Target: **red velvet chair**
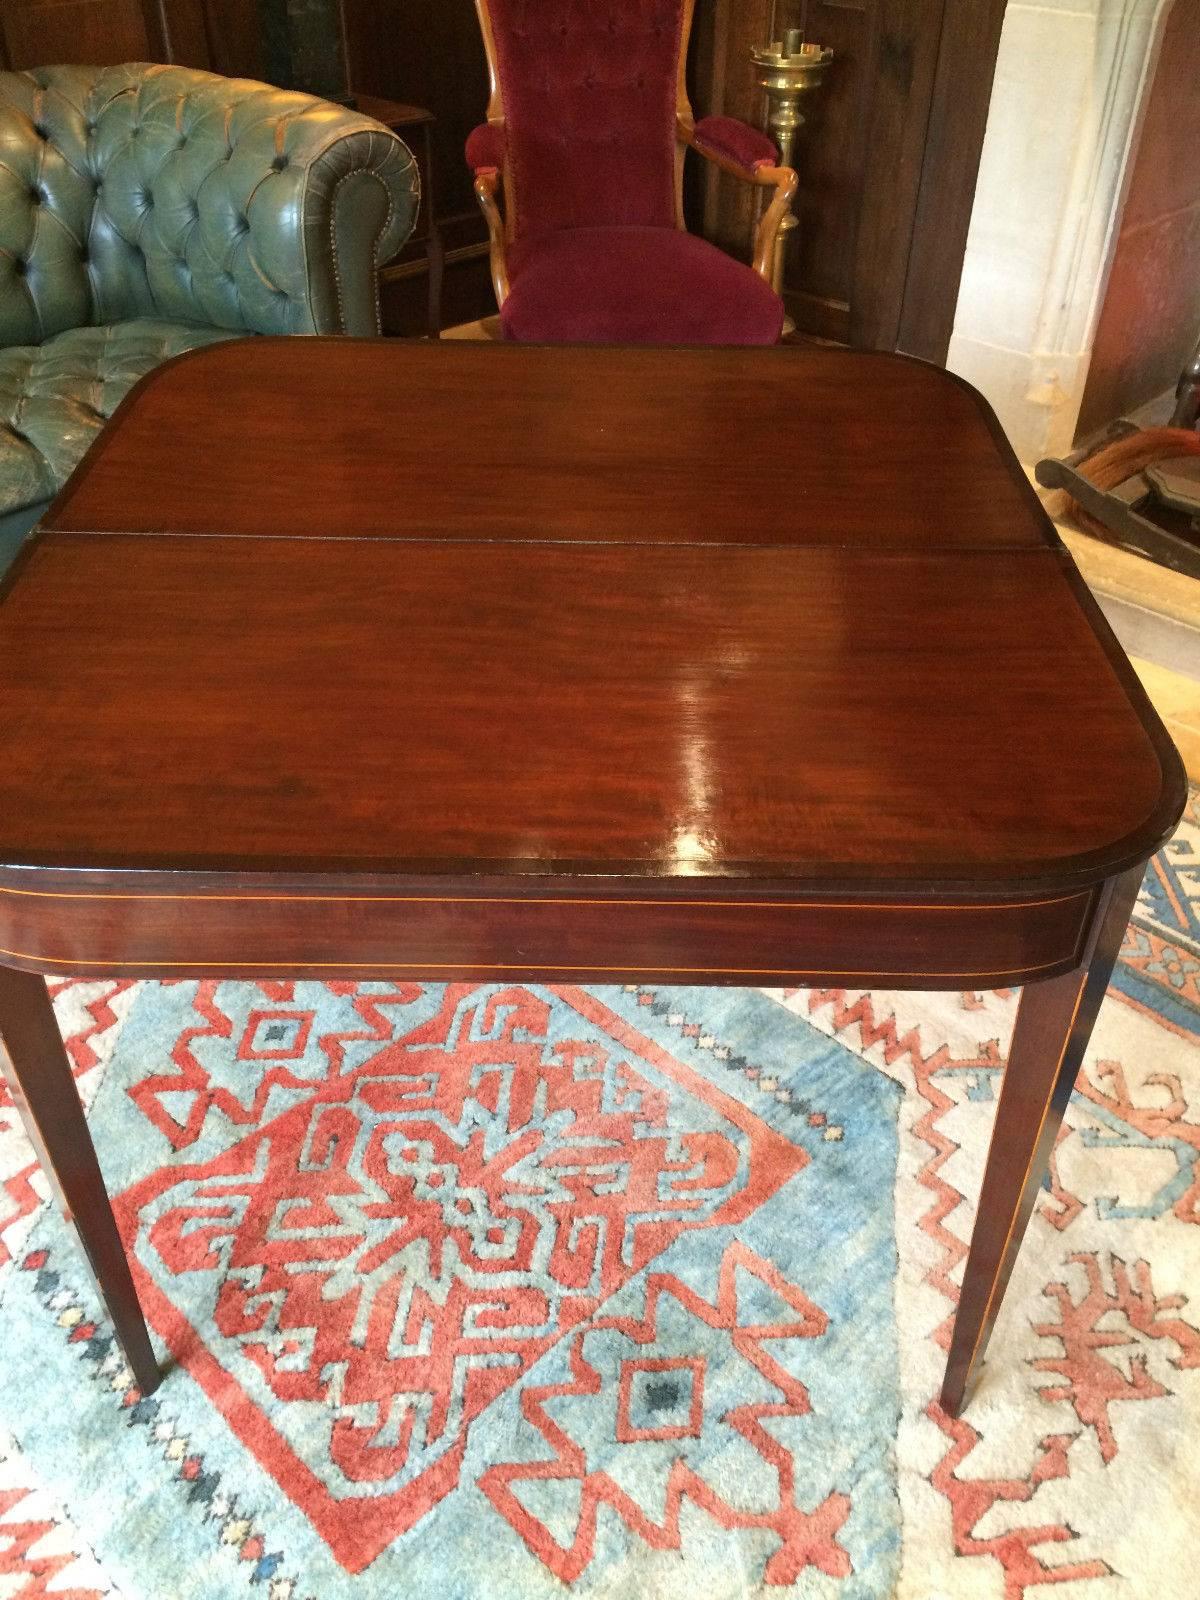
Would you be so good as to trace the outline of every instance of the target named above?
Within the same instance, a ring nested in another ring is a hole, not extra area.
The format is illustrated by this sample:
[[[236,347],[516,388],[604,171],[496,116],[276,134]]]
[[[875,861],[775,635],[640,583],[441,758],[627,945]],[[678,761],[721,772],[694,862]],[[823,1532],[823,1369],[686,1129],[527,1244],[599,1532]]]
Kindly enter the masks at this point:
[[[684,67],[693,0],[476,0],[491,74],[488,122],[472,132],[466,154],[475,174],[475,189],[489,226],[492,274],[505,338],[518,341],[659,344],[774,344],[780,337],[784,307],[770,285],[778,232],[798,181],[766,135],[728,117],[710,117],[694,123],[685,88]],[[726,171],[774,192],[757,231],[752,269],[684,230],[681,199],[683,158],[688,145]]]

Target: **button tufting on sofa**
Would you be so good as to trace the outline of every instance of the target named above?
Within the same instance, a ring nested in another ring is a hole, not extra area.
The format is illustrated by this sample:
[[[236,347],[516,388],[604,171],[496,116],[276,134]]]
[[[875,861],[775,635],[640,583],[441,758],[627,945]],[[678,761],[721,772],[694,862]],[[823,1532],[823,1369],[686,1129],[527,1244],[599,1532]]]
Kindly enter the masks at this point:
[[[411,153],[396,136],[371,119],[301,94],[179,67],[134,64],[115,67],[51,67],[0,74],[0,135],[7,167],[27,185],[0,208],[0,254],[10,258],[13,278],[0,278],[0,515],[40,502],[59,488],[130,385],[164,359],[204,343],[250,333],[370,333],[379,330],[374,264],[391,258],[413,227],[419,186]],[[334,211],[339,182],[357,172],[372,173],[385,202]],[[296,168],[286,185],[262,185],[265,176]],[[40,226],[38,209],[50,208],[59,227]],[[145,179],[166,173],[156,198]]]
[[[40,345],[13,346],[0,351],[0,485],[8,511],[49,498],[58,489],[131,385],[160,362],[185,350],[231,337],[225,330],[185,326],[149,319],[136,319],[107,326],[69,329]]]

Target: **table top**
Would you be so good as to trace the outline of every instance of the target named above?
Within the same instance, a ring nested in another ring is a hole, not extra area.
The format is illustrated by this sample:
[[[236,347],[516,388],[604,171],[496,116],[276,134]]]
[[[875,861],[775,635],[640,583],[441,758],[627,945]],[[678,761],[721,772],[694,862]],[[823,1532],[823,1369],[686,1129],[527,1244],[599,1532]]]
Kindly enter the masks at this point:
[[[372,876],[631,876],[684,886],[709,877],[793,885],[991,885],[1003,890],[1094,881],[1146,856],[1176,821],[1186,789],[1177,756],[981,399],[954,377],[900,357],[820,351],[554,349],[299,338],[240,341],[192,353],[144,379],[102,435],[0,588],[0,879],[28,883],[28,868]]]

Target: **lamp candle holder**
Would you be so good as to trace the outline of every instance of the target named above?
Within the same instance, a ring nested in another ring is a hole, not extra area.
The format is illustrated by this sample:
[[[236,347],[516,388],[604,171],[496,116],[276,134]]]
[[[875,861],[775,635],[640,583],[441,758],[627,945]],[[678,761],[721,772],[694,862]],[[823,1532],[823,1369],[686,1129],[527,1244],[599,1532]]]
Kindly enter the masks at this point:
[[[790,28],[782,38],[750,53],[757,72],[759,86],[765,91],[767,103],[766,130],[774,139],[780,152],[781,165],[794,167],[797,137],[806,120],[800,108],[819,89],[834,55],[832,50],[804,40],[802,30]],[[790,207],[780,226],[771,280],[776,292],[782,296],[788,242],[799,222]],[[789,317],[785,324],[785,332],[793,331],[794,323]]]

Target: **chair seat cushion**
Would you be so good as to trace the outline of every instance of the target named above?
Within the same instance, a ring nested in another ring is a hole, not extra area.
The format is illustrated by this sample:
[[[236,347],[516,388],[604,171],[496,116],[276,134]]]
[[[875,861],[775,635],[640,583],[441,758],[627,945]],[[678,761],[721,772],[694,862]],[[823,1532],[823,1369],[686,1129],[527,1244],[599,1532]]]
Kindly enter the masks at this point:
[[[505,338],[521,342],[562,343],[569,342],[662,345],[741,345],[778,343],[785,309],[773,290],[752,270],[699,237],[670,228],[623,226],[562,230],[515,241],[508,254],[510,292],[500,313]]]
[[[140,318],[108,325],[70,329],[40,344],[0,348],[0,515],[49,499],[63,484],[123,397],[137,380],[169,357],[198,346],[238,336],[211,326]]]

